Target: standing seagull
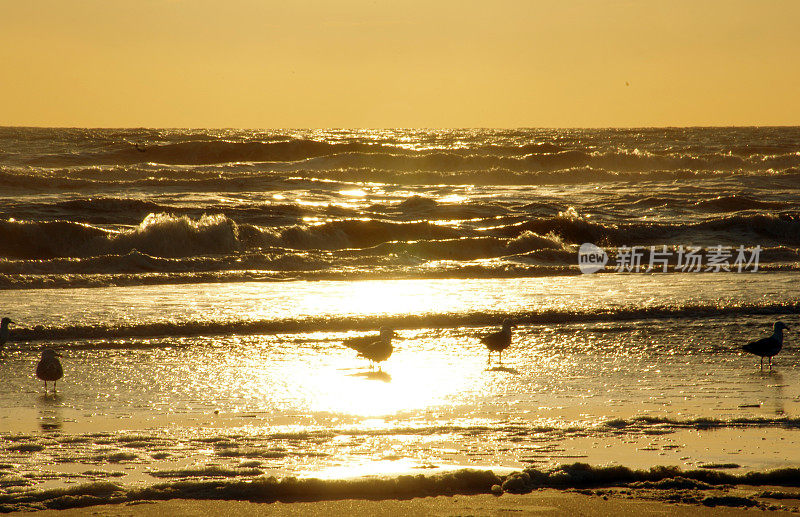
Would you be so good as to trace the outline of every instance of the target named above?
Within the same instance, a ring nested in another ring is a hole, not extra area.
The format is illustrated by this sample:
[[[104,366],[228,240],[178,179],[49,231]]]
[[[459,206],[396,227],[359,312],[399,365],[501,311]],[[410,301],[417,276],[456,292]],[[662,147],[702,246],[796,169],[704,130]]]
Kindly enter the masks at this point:
[[[510,320],[504,320],[500,331],[495,332],[485,336],[480,339],[482,343],[486,346],[489,351],[489,354],[487,364],[491,364],[491,356],[492,352],[498,352],[500,364],[502,367],[502,351],[510,346],[512,337],[511,328],[517,326]]]
[[[763,358],[768,356],[770,371],[772,368],[772,357],[781,351],[783,344],[783,330],[790,330],[783,322],[779,321],[774,324],[774,331],[772,336],[755,341],[743,346],[742,349],[745,351],[761,357],[761,368],[763,371]]]
[[[8,341],[10,333],[9,325],[14,323],[10,318],[4,317],[0,322],[0,351],[4,346],[7,341]]]
[[[63,375],[63,369],[58,357],[62,357],[53,350],[48,348],[42,351],[41,358],[37,366],[36,372],[36,376],[45,383],[45,393],[47,393],[47,381],[53,381],[53,393],[56,394],[56,381],[60,379]]]
[[[397,336],[392,328],[381,327],[379,336],[370,336],[353,338],[346,341],[342,344],[358,352],[360,356],[364,357],[370,361],[370,367],[372,368],[374,364],[387,360],[393,353],[392,338]]]

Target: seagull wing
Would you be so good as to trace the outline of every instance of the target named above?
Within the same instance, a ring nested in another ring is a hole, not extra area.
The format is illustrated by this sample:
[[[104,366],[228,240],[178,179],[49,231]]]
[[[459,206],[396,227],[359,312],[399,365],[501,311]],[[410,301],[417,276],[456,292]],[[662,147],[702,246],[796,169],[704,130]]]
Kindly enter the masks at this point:
[[[378,340],[381,337],[377,335],[370,335],[366,336],[360,336],[347,339],[343,342],[344,345],[362,354],[366,348],[368,348]]]
[[[488,344],[491,343],[499,337],[500,337],[501,332],[494,332],[489,334],[482,337],[481,340],[484,344]]]
[[[390,342],[386,340],[378,338],[363,347],[359,352],[360,355],[370,360],[379,362],[388,359],[391,355],[393,351],[393,348]]]
[[[507,347],[510,343],[510,336],[506,333],[501,330],[487,335],[481,338],[480,341],[485,345],[492,350],[501,350]]]
[[[63,370],[60,361],[57,359],[54,358],[50,359],[43,359],[38,362],[36,373],[37,377],[42,380],[53,381],[60,379],[63,375]]]
[[[747,344],[742,347],[745,351],[756,354],[762,353],[774,348],[778,347],[779,344],[776,341],[771,335],[770,337],[759,339],[761,340],[754,341]]]

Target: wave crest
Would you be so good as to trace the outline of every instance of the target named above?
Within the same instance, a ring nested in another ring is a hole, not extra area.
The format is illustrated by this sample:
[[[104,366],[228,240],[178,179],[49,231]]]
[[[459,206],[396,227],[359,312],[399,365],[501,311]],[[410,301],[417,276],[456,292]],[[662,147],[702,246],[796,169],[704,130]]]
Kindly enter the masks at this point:
[[[164,257],[173,257],[233,252],[239,249],[239,230],[235,222],[223,215],[203,215],[198,219],[193,219],[187,216],[175,216],[163,213],[150,213],[137,228],[112,235],[109,239],[109,250],[115,253],[126,253],[135,249],[152,255]]]
[[[82,257],[113,254],[128,254],[135,250],[159,257],[181,257],[219,253],[230,253],[239,249],[239,229],[235,222],[223,215],[202,215],[199,219],[162,213],[151,213],[135,228],[118,231],[112,231],[90,225],[65,221],[0,221],[0,241],[3,245],[0,249],[0,256],[19,259],[47,259],[59,257]]]

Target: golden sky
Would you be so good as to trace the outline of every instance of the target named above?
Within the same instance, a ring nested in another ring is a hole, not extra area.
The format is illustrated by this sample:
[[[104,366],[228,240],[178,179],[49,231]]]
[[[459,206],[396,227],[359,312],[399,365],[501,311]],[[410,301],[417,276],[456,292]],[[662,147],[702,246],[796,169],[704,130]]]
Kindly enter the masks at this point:
[[[0,0],[0,125],[225,127],[532,127],[800,124],[800,0],[629,0],[485,0],[317,0]]]

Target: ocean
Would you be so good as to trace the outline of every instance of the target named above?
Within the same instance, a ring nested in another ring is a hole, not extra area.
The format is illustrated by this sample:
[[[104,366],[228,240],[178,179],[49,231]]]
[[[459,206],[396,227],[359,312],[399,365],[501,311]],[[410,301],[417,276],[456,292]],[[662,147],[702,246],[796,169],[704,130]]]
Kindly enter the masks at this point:
[[[499,473],[578,462],[639,468],[715,469],[738,474],[800,465],[800,375],[796,335],[800,302],[800,127],[739,128],[436,130],[240,130],[0,128],[0,314],[15,321],[0,357],[0,503],[16,494],[109,480],[128,488],[183,481],[250,480],[266,476],[331,479],[449,472],[467,467]],[[377,333],[381,326],[395,329],[394,354],[375,371],[345,343],[352,338]],[[771,369],[740,347],[770,333],[779,319],[791,329]],[[34,371],[43,347],[58,350],[65,371],[56,395],[46,394]],[[506,320],[516,323],[511,346],[489,366],[482,338]],[[605,258],[598,271],[585,275],[578,253],[586,243]]]

